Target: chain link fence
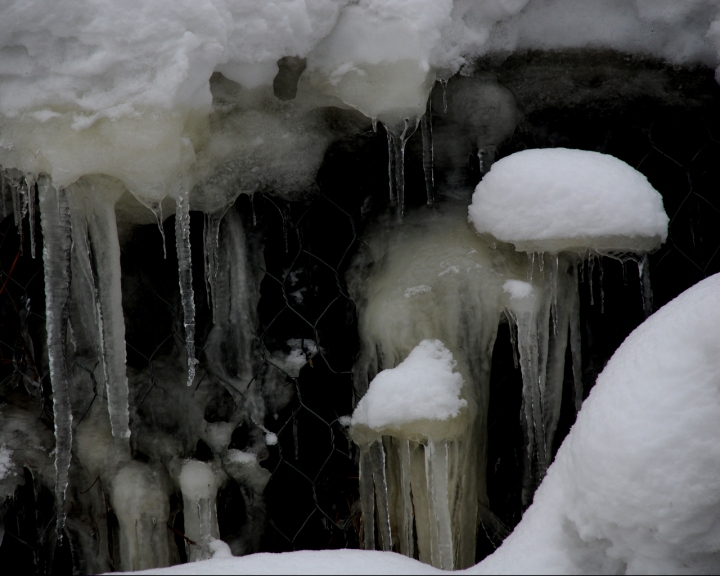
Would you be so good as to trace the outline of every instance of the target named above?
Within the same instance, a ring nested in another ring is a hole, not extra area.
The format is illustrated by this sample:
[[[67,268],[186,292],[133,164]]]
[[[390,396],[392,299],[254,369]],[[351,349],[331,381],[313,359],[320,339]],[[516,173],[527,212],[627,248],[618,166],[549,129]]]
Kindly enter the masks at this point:
[[[355,305],[347,291],[343,273],[362,240],[363,225],[373,211],[382,211],[387,193],[384,134],[366,134],[363,146],[336,150],[336,164],[319,177],[320,191],[308,202],[287,202],[267,193],[239,199],[239,208],[246,220],[248,233],[264,253],[258,313],[253,381],[280,380],[288,391],[289,402],[259,424],[277,437],[262,465],[271,475],[264,492],[267,528],[255,551],[360,547],[361,529],[356,458],[342,417],[350,414],[356,401],[351,371],[358,347]],[[668,242],[650,260],[656,308],[704,278],[720,271],[720,149],[720,126],[712,111],[630,107],[622,118],[588,118],[582,110],[533,116],[500,151],[501,156],[528,147],[561,146],[594,149],[617,156],[644,173],[663,196],[670,223]],[[21,389],[36,399],[39,427],[52,428],[52,408],[44,337],[44,290],[41,252],[30,258],[28,220],[19,236],[12,215],[6,215],[0,226],[0,399],[8,397],[11,390]],[[185,344],[173,251],[169,243],[167,261],[155,260],[123,282],[124,303],[138,318],[126,320],[128,365],[149,375],[134,414],[163,384],[157,376]],[[31,513],[17,503],[7,503],[5,538],[0,557],[9,558],[10,539],[20,542],[33,566],[48,567],[52,557],[48,513],[34,515],[36,527],[29,529]],[[634,313],[618,322],[625,309],[620,306],[603,321],[589,314],[589,323],[599,324],[596,340],[608,333],[608,343],[595,354],[587,354],[586,380],[593,380],[613,351],[642,318]],[[209,375],[202,341],[208,330],[208,308],[204,301],[201,216],[192,214],[192,232],[195,291],[199,319],[197,355],[200,361],[196,387]],[[298,339],[308,362],[296,376],[274,360],[274,355],[289,339]],[[408,192],[408,204],[420,206],[425,198],[421,169],[419,159],[408,158]],[[96,376],[98,367],[73,357],[74,365],[88,377],[94,391],[79,421],[103,395]],[[147,233],[123,257],[124,271],[156,230],[147,226]],[[605,281],[608,295],[620,285],[608,269]],[[519,517],[509,514],[499,517],[511,527]],[[6,210],[11,206],[7,185],[2,194]],[[349,194],[337,184],[349,178]],[[42,245],[38,219],[35,236]],[[585,293],[583,314],[589,311]]]

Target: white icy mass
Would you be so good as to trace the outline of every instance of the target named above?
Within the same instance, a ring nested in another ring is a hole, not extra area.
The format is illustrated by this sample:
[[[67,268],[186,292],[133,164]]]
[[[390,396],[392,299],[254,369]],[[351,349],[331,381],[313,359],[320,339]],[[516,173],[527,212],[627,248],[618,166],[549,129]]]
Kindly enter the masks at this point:
[[[667,239],[668,218],[664,211],[662,198],[642,174],[619,159],[597,152],[554,148],[527,150],[516,153],[499,160],[477,186],[469,212],[469,219],[479,233],[489,234],[499,240],[514,244],[517,250],[529,252],[557,252],[571,250],[583,251],[588,248],[600,251],[608,250],[646,252],[656,249]]]
[[[715,275],[688,290],[656,313],[630,335],[612,357],[597,382],[520,524],[495,553],[465,572],[473,574],[713,573],[717,567],[720,507],[720,371],[720,275]],[[340,572],[355,573],[442,573],[423,564],[389,553],[346,551],[326,551],[258,555],[233,559],[214,559],[190,566],[179,566],[147,573],[302,574]]]

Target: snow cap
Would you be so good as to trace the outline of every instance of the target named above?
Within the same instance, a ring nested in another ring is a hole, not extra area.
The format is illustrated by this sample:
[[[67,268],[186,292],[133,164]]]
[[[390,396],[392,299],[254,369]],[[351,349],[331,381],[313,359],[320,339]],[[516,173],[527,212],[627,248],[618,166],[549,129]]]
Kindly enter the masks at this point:
[[[612,156],[596,152],[560,148],[527,150],[513,154],[497,162],[476,188],[469,211],[469,219],[478,232],[515,245],[516,250],[528,252],[555,252],[591,249],[599,251],[620,251],[642,253],[656,250],[667,238],[668,217],[665,213],[661,196],[642,174],[624,162]]]
[[[468,420],[468,402],[463,396],[464,378],[456,371],[457,363],[452,354],[440,340],[423,340],[410,353],[406,359],[394,368],[381,371],[371,383],[367,393],[360,401],[352,417],[351,433],[356,443],[363,444],[384,435],[420,440],[426,438],[439,439],[456,437],[464,428],[463,422]]]

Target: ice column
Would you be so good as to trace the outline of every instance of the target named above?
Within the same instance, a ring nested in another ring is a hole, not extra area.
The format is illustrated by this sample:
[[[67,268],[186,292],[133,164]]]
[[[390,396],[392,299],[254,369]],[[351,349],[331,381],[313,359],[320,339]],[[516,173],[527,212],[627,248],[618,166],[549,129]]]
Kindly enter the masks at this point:
[[[126,191],[124,185],[118,181],[104,176],[83,177],[67,189],[73,210],[84,217],[91,252],[88,257],[95,272],[92,277],[97,298],[98,327],[109,413],[113,436],[118,439],[126,440],[130,437],[128,399],[128,382],[126,372],[125,330],[122,303],[122,288],[120,258],[120,249],[115,212],[115,203]]]
[[[137,462],[131,462],[121,469],[112,480],[111,486],[110,501],[120,527],[120,557],[122,570],[132,571],[169,566],[170,562],[169,531],[167,527],[170,513],[168,490],[165,480],[159,473],[148,465]]]
[[[184,464],[179,477],[179,481],[183,497],[185,530],[185,534],[194,544],[187,543],[188,560],[193,561],[205,559],[212,557],[210,542],[219,538],[219,532],[216,507],[216,498],[218,487],[215,474],[210,466],[202,462],[194,460],[187,460]]]
[[[65,522],[65,500],[72,445],[72,416],[69,391],[66,354],[67,327],[71,277],[70,258],[72,241],[69,205],[64,190],[54,188],[48,178],[43,176],[39,181],[39,190],[42,228],[44,240],[43,255],[45,270],[46,322],[50,375],[53,391],[53,402],[56,445],[55,465],[56,473],[56,482],[55,491],[58,537],[61,538]]]

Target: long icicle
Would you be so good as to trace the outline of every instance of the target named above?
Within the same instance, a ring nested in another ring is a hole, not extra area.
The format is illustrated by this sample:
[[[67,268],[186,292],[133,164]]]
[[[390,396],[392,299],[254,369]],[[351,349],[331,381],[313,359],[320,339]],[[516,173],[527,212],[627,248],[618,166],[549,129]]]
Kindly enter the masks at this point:
[[[35,229],[36,187],[36,178],[33,176],[26,176],[28,207],[28,218],[30,242],[31,259],[35,259],[36,252]]]
[[[426,111],[421,121],[421,126],[423,150],[423,165],[427,198],[427,205],[431,208],[434,204],[434,178],[433,159],[434,153],[433,149],[432,128],[432,92],[428,97]]]
[[[183,310],[187,357],[188,376],[187,385],[191,386],[194,380],[197,361],[195,357],[195,314],[194,293],[192,285],[192,266],[190,236],[189,193],[187,185],[183,182],[176,200],[176,219],[175,226],[179,276],[179,283]]]
[[[101,332],[103,360],[109,414],[113,437],[125,440],[130,438],[128,401],[129,393],[126,366],[125,328],[122,304],[120,249],[115,212],[114,201],[103,201],[101,194],[97,193],[93,195],[93,204],[88,213],[88,227],[94,262],[97,272],[96,278],[98,299],[102,316]]]
[[[55,456],[56,481],[55,494],[57,520],[56,524],[57,536],[61,540],[66,518],[65,497],[68,481],[72,444],[72,417],[67,370],[66,349],[71,277],[70,263],[72,240],[69,205],[63,189],[55,189],[46,177],[41,177],[39,184],[41,223],[43,234],[43,258],[45,270],[46,316],[47,342],[53,398],[54,424],[56,441]]]
[[[382,549],[389,552],[392,548],[392,539],[390,521],[388,491],[386,476],[386,459],[382,438],[371,443],[369,447],[369,451],[374,483],[377,509],[377,515],[379,526],[379,534],[381,541]]]
[[[372,468],[372,463],[368,446],[360,446],[359,478],[361,503],[363,518],[364,550],[375,550],[375,509],[374,500],[375,502]]]

